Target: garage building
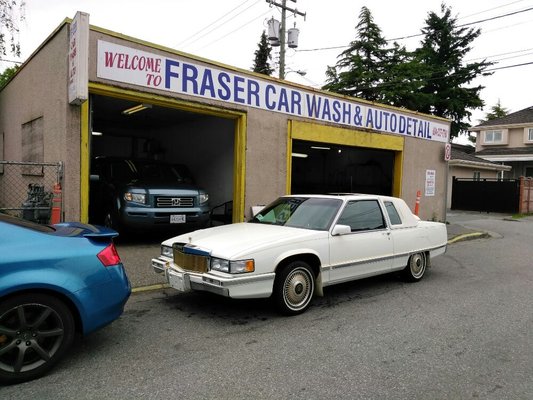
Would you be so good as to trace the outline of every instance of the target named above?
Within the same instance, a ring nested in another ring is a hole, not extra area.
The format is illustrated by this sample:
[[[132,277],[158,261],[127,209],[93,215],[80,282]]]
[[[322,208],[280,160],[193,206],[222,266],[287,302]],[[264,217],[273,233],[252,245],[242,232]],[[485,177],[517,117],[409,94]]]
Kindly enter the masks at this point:
[[[187,165],[199,184],[210,194],[210,205],[232,204],[232,221],[248,220],[252,215],[252,207],[265,204],[282,194],[313,193],[376,193],[401,197],[414,208],[417,192],[421,193],[420,214],[421,219],[445,220],[447,167],[444,155],[450,128],[448,120],[342,96],[224,65],[93,26],[88,26],[88,14],[78,13],[73,20],[66,19],[26,61],[0,94],[0,160],[61,164],[62,220],[89,221],[91,160],[99,156],[111,156],[158,159]],[[0,208],[5,207],[2,193],[13,191],[25,192],[27,184],[39,178],[39,173],[17,173],[23,177],[14,177],[0,164]],[[13,188],[14,182],[20,182],[20,188]]]

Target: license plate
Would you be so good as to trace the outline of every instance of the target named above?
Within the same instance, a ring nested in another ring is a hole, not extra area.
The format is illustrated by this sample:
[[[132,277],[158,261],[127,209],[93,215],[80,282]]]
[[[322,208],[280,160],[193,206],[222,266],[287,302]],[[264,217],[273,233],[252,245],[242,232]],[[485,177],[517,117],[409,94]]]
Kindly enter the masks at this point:
[[[186,221],[186,216],[184,215],[170,215],[170,223],[185,223]]]
[[[186,276],[179,274],[177,274],[170,272],[168,276],[169,281],[169,285],[173,288],[181,292],[185,292],[190,291],[190,285],[188,280]]]

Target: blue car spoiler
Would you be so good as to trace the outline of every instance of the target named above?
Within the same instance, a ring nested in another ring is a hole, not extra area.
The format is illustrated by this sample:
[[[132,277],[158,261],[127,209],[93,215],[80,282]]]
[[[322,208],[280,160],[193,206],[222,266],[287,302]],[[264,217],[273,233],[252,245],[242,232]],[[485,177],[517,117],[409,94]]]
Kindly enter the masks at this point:
[[[66,222],[53,225],[56,230],[53,234],[58,236],[79,237],[85,237],[90,239],[103,240],[109,240],[119,235],[117,231],[103,226],[86,224],[79,222]]]

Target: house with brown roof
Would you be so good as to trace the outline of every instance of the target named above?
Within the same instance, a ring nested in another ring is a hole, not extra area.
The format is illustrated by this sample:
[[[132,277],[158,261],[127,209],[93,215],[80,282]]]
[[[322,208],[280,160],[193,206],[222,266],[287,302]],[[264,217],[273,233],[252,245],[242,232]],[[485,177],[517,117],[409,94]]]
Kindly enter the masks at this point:
[[[476,149],[475,156],[494,163],[511,166],[512,170],[504,172],[503,178],[533,177],[533,106],[532,106],[497,119],[486,121],[470,129],[477,134]]]

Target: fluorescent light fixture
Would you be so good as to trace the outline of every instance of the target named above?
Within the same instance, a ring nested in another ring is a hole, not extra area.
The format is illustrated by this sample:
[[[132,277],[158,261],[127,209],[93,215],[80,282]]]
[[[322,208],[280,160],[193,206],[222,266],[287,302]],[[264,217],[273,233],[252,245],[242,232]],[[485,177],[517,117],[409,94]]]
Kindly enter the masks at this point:
[[[143,110],[147,109],[152,108],[152,105],[150,104],[146,104],[142,103],[144,104],[139,104],[135,106],[122,111],[122,114],[126,115],[130,115]]]
[[[307,158],[308,156],[307,154],[299,153],[292,153],[292,157],[301,158]]]
[[[331,150],[331,148],[329,147],[313,146],[311,146],[312,149],[323,150]]]
[[[94,131],[93,130],[91,134],[94,136],[102,136],[103,134],[102,132]]]

